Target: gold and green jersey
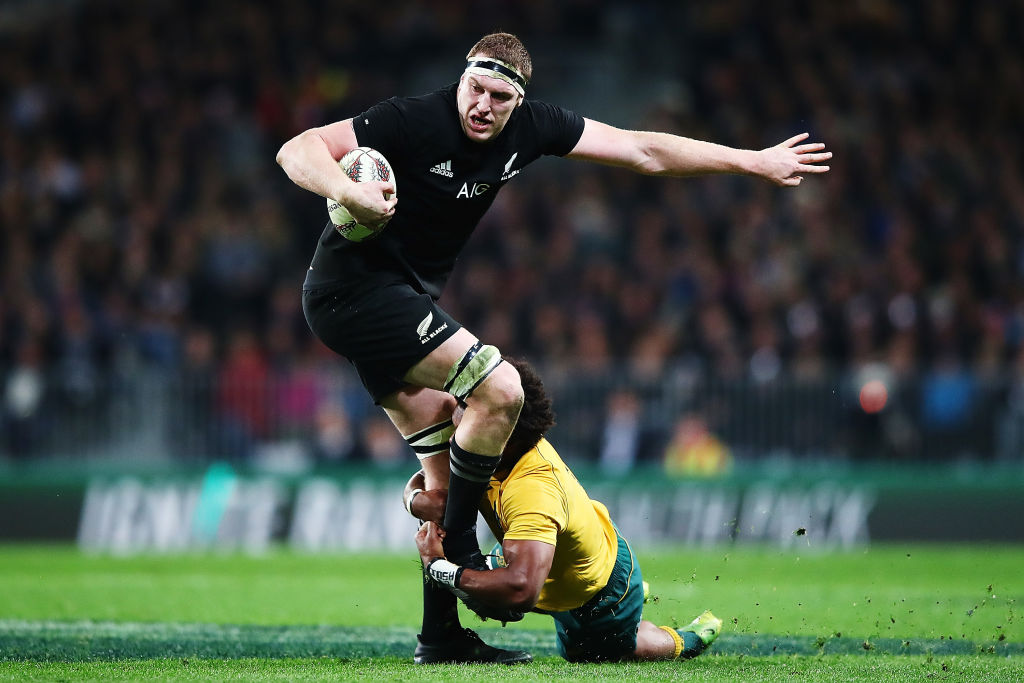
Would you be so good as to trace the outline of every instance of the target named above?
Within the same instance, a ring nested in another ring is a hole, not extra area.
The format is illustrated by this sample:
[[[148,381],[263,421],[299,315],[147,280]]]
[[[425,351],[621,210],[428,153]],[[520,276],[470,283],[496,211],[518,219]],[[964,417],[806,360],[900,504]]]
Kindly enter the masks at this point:
[[[516,540],[540,541],[555,546],[553,563],[537,604],[538,608],[548,611],[565,611],[583,605],[607,583],[616,559],[617,535],[607,509],[602,503],[592,500],[550,444],[543,438],[535,447],[525,454],[503,480],[492,478],[487,494],[487,507],[481,511],[499,541]]]

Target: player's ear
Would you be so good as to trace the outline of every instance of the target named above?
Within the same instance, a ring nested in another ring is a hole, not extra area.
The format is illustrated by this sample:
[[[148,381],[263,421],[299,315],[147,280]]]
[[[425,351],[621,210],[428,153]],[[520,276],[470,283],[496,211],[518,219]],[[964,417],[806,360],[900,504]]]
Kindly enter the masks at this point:
[[[518,100],[515,106],[516,107],[518,107],[522,105],[525,100],[525,96],[521,95],[518,95]]]

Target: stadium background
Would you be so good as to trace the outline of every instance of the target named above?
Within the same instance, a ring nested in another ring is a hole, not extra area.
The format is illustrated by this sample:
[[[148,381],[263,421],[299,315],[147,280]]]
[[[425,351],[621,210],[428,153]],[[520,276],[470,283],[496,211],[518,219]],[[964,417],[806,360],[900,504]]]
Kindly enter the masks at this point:
[[[653,179],[556,159],[540,162],[503,190],[461,260],[442,303],[465,325],[508,354],[526,356],[542,369],[560,417],[552,438],[594,493],[608,501],[631,537],[653,543],[795,542],[847,548],[876,539],[1024,539],[1024,144],[1024,62],[1014,29],[1024,18],[1022,2],[883,2],[833,3],[528,1],[514,3],[404,2],[380,8],[353,2],[146,2],[52,0],[6,3],[0,10],[0,496],[2,538],[74,539],[91,548],[176,550],[214,542],[257,551],[278,540],[306,549],[410,547],[396,492],[415,461],[346,367],[312,338],[301,315],[298,291],[325,216],[324,202],[292,185],[272,160],[279,144],[304,128],[343,118],[393,94],[416,94],[456,80],[466,50],[481,34],[499,28],[519,33],[536,60],[530,94],[620,126],[661,130],[756,149],[806,130],[835,152],[831,173],[786,191],[744,178]],[[862,390],[880,380],[884,396]]]

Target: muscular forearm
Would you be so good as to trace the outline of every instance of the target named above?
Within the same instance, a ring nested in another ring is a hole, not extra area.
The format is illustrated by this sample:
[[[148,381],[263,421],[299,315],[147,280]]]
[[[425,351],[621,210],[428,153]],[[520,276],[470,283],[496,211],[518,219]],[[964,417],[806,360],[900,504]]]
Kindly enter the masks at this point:
[[[353,183],[340,168],[330,151],[326,143],[316,130],[308,130],[285,143],[278,152],[276,160],[291,180],[301,187],[324,197],[337,200],[346,203],[348,190]]]
[[[431,579],[441,584],[458,589],[483,602],[496,607],[512,609],[523,612],[531,610],[536,605],[551,569],[556,546],[542,541],[530,540],[510,540],[503,545],[503,555],[508,565],[499,569],[477,571],[456,565],[445,559],[442,544],[442,534],[435,524],[427,521],[417,533],[416,540],[422,563]]]
[[[761,175],[758,165],[758,152],[739,149],[704,141],[664,133],[643,131],[636,133],[642,155],[635,167],[639,172],[652,175],[684,176],[714,174],[732,174]]]
[[[536,605],[540,593],[531,585],[528,577],[510,568],[500,568],[492,570],[480,571],[467,569],[462,572],[457,587],[484,602],[496,607],[509,608],[524,612],[529,611]]]

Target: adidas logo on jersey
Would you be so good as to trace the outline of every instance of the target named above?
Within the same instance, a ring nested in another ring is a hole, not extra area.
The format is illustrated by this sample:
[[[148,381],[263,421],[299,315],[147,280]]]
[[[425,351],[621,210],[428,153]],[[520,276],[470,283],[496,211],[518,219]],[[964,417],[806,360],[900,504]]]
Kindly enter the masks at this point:
[[[454,177],[451,167],[451,160],[447,160],[447,161],[437,164],[430,168],[430,172],[438,174],[450,178]]]

